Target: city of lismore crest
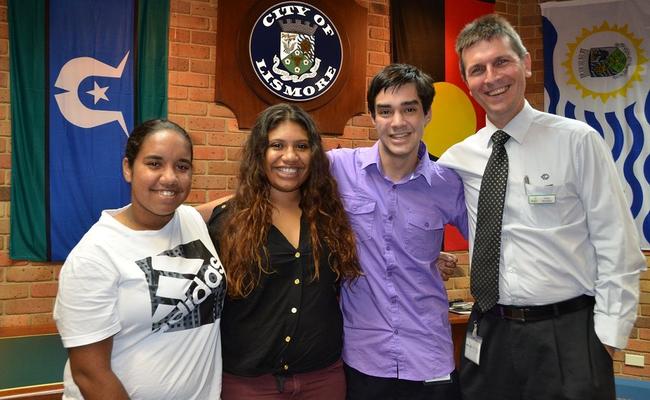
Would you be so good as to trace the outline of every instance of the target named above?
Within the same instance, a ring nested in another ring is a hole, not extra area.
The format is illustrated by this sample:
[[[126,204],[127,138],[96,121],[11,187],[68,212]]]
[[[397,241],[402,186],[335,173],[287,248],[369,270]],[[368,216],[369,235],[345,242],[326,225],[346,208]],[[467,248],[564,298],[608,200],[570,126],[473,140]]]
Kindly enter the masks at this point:
[[[325,14],[311,5],[300,2],[287,2],[273,6],[260,15],[252,30],[249,44],[251,61],[256,74],[265,87],[281,98],[296,101],[305,101],[313,99],[325,93],[332,85],[338,76],[342,61],[342,49],[339,35],[333,24]]]

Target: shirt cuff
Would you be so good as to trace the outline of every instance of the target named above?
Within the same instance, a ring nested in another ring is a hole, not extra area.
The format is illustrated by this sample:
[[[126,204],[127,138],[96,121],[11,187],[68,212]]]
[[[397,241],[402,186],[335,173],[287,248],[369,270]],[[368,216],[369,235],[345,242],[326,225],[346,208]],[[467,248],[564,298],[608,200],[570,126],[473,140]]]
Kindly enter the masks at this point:
[[[612,317],[598,313],[594,313],[594,323],[595,331],[598,337],[603,344],[608,345],[617,349],[624,349],[627,345],[630,333],[634,324],[634,320],[621,319]]]

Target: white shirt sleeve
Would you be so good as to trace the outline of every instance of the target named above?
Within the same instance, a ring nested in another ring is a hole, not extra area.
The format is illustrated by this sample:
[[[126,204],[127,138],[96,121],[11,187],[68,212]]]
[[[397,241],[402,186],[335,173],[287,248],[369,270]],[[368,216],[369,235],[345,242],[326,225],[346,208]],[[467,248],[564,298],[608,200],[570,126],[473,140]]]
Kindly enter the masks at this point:
[[[61,271],[59,279],[59,286],[54,311],[54,317],[65,348],[74,347],[95,343],[114,335],[121,329],[117,307],[119,275],[115,269],[85,257],[79,256],[70,256],[66,261]]]
[[[594,285],[596,302],[594,318],[596,332],[602,343],[621,349],[625,347],[631,330],[634,324],[639,297],[639,273],[646,268],[644,258],[640,248],[640,241],[611,155],[601,137],[595,133],[582,136],[576,153],[583,162],[577,166],[583,179],[579,193],[586,213],[589,239],[595,250],[597,263],[597,274]]]

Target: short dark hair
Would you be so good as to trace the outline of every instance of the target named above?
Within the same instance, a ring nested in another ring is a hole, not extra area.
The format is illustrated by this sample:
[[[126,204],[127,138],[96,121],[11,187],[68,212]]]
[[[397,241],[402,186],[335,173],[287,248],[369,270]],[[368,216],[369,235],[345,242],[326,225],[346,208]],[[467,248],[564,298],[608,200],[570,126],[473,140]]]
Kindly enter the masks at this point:
[[[371,116],[375,118],[375,100],[377,96],[381,91],[391,89],[395,90],[408,83],[414,83],[425,114],[429,113],[435,93],[434,85],[434,80],[428,75],[414,66],[407,64],[390,64],[377,74],[372,80],[368,88],[367,97],[368,106]]]
[[[472,46],[477,43],[484,40],[488,41],[494,38],[508,37],[511,47],[521,60],[528,52],[523,43],[519,35],[509,22],[504,18],[495,14],[489,14],[480,17],[469,23],[465,26],[459,34],[456,41],[455,48],[459,58],[459,65],[462,78],[466,81],[465,66],[462,56],[462,52],[467,48]]]
[[[153,133],[164,130],[170,130],[178,133],[187,140],[190,148],[190,162],[193,158],[192,142],[191,138],[183,128],[174,122],[164,119],[156,119],[146,121],[134,128],[127,141],[125,148],[125,157],[128,161],[129,166],[133,167],[134,160],[135,160],[146,137]]]

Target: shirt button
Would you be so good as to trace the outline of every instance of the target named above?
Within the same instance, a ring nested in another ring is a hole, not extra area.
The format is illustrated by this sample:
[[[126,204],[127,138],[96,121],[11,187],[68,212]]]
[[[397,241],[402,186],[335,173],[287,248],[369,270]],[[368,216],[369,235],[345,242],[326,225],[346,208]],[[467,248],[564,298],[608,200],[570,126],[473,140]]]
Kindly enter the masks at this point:
[[[291,341],[291,337],[290,336],[286,336],[285,338],[285,342],[287,342],[287,343]]]
[[[428,222],[424,224],[426,226],[424,227],[429,227],[429,223]]]
[[[386,246],[386,251],[390,251],[391,249],[391,247],[390,246]]]
[[[394,332],[395,335],[399,334],[398,333],[398,329],[395,329]]]
[[[286,363],[283,367],[284,370],[288,370],[289,368],[289,367]]]
[[[294,256],[295,258],[299,258],[300,256],[300,252],[296,252]]]
[[[293,307],[292,309],[291,307],[291,313],[295,314],[297,312],[297,308]]]
[[[294,281],[295,286],[296,285],[299,285],[300,283],[300,279],[296,278]]]
[[[389,217],[388,215],[388,220],[391,221],[393,220],[393,216],[391,214]]]

